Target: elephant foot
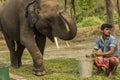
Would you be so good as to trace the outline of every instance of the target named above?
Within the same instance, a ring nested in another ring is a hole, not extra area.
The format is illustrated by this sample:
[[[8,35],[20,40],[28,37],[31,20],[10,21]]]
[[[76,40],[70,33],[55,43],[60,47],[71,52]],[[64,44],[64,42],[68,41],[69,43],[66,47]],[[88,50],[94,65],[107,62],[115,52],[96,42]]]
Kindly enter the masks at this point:
[[[33,74],[37,76],[42,76],[46,74],[46,72],[43,64],[39,69],[34,67],[33,70]]]
[[[22,66],[22,62],[21,62],[17,64],[20,66],[18,67]]]
[[[11,64],[11,66],[15,68],[19,68],[20,66],[16,64]]]
[[[38,72],[34,72],[33,70],[33,74],[37,76],[42,76],[46,74],[46,71]]]
[[[15,68],[20,68],[18,67],[22,66],[22,62],[20,58],[19,60],[16,56],[12,56],[14,57],[11,57],[11,66]]]
[[[19,68],[21,65],[22,67],[22,63],[11,63],[11,66],[15,68]]]

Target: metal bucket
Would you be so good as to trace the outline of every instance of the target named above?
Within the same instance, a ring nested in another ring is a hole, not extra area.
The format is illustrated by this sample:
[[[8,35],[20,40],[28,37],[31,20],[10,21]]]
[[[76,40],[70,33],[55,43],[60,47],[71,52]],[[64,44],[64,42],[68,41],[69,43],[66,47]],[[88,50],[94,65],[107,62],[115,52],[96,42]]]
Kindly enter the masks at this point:
[[[93,60],[89,58],[82,58],[84,59],[79,59],[78,62],[79,76],[85,78],[92,76],[93,66]]]
[[[5,64],[0,64],[0,80],[10,80],[9,73],[9,67]]]

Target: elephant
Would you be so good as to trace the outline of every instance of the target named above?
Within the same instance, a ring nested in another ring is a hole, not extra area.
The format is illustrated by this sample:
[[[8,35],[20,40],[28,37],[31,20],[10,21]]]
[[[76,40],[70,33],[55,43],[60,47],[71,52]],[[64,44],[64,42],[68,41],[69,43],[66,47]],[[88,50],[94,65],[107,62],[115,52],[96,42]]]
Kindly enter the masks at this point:
[[[32,58],[33,63],[33,67],[32,72],[34,75],[39,76],[46,74],[46,72],[43,61],[44,51],[46,43],[46,38],[50,39],[53,43],[54,42],[54,38],[55,36],[61,39],[66,40],[73,40],[76,35],[77,31],[77,27],[75,21],[66,13],[62,9],[59,2],[56,0],[6,0],[3,5],[0,6],[0,24],[1,30],[3,34],[8,48],[10,52],[10,62],[12,67],[18,68],[23,65],[22,64],[21,57],[22,59],[23,52],[25,48],[28,50]],[[69,27],[69,30],[66,29],[66,23]]]

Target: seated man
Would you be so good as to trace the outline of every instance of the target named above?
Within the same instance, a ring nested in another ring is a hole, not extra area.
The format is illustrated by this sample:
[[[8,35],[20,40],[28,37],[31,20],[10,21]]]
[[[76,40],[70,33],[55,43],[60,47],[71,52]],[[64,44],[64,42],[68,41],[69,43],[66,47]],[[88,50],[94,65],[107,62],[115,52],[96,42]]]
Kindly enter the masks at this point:
[[[106,72],[107,72],[109,78],[112,78],[113,74],[113,73],[116,69],[119,62],[118,55],[119,54],[118,51],[118,45],[117,41],[115,37],[111,35],[111,32],[112,26],[108,24],[103,24],[101,27],[101,31],[102,35],[98,38],[97,37],[96,43],[94,47],[93,53],[98,57],[95,57],[94,62],[98,69],[98,74],[102,69],[102,67],[105,67],[106,68]],[[101,49],[101,51],[98,50]]]

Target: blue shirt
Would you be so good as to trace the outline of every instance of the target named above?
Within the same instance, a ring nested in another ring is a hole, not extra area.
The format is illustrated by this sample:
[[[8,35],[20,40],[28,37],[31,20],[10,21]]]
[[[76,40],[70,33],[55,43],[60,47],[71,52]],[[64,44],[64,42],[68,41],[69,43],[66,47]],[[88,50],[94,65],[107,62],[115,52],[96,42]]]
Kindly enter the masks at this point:
[[[108,56],[117,56],[117,58],[119,54],[118,51],[118,43],[115,37],[111,35],[108,37],[107,38],[105,42],[104,42],[102,37],[101,35],[98,39],[97,37],[96,43],[94,47],[94,49],[101,49],[102,52],[106,52],[110,50],[110,47],[114,47],[114,53],[111,55]]]

